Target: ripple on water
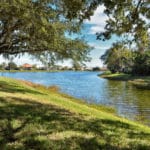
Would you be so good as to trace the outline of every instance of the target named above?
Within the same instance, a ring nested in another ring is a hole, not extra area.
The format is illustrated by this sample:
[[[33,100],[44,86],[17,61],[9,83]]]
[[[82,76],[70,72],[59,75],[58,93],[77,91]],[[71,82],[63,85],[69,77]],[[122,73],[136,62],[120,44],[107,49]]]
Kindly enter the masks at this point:
[[[115,107],[119,115],[135,120],[141,120],[142,122],[146,122],[146,124],[150,125],[150,92],[146,90],[143,90],[137,89],[128,84],[127,82],[123,81],[110,81],[105,79],[99,78],[97,75],[101,72],[81,72],[68,71],[64,72],[41,72],[33,73],[29,72],[7,73],[3,73],[3,76],[12,77],[14,78],[26,80],[42,84],[47,86],[56,85],[60,87],[62,91],[73,96],[87,100],[89,102],[107,105]]]

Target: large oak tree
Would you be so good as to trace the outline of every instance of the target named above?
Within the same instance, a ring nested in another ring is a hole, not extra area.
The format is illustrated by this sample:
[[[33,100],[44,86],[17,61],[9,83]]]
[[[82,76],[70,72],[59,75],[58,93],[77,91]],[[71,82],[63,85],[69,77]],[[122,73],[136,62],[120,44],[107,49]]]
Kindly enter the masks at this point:
[[[52,58],[62,59],[63,58],[69,58],[81,60],[86,60],[88,54],[91,48],[87,44],[83,39],[77,38],[70,38],[69,34],[76,33],[80,31],[81,24],[80,17],[76,15],[86,6],[82,1],[76,2],[75,6],[74,4],[75,0],[71,0],[73,3],[70,5],[69,1],[63,0],[1,0],[0,3],[0,54],[7,56],[11,54],[14,55],[26,53],[36,56],[37,59],[41,53],[43,55],[47,54],[53,56]],[[72,6],[74,9],[70,10]]]
[[[110,39],[111,35],[115,34],[119,36],[126,35],[126,36],[129,41],[133,41],[141,48],[144,44],[144,47],[148,46],[149,40],[149,35],[148,31],[150,27],[149,25],[150,13],[150,0],[84,0],[1,0],[0,3],[0,54],[6,55],[9,54],[18,54],[22,53],[27,52],[31,54],[37,54],[44,51],[52,53],[58,57],[67,57],[82,58],[88,54],[90,48],[85,42],[80,39],[76,40],[68,38],[67,33],[74,33],[79,31],[84,19],[90,19],[96,9],[100,5],[104,5],[106,9],[105,9],[104,13],[108,16],[108,20],[106,21],[105,32],[101,33],[97,33],[97,39]],[[76,49],[71,43],[76,43]],[[78,49],[78,42],[75,42],[80,40]],[[83,46],[81,49],[81,42]],[[79,57],[80,54],[83,57]]]

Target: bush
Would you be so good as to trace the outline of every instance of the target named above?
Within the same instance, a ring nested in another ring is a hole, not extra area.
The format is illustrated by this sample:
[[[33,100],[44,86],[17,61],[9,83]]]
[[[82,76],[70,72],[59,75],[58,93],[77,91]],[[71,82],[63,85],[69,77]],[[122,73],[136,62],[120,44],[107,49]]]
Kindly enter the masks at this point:
[[[134,65],[133,66],[132,73],[138,75],[150,75],[150,51],[147,51],[143,53],[137,52],[136,51],[136,56],[134,60]]]

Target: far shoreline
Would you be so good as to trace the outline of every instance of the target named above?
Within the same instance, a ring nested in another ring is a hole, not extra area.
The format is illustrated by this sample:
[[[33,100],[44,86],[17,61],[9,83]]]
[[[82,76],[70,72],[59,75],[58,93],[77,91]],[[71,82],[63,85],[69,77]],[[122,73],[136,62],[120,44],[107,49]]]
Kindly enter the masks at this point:
[[[139,76],[135,75],[135,76],[130,74],[118,73],[103,72],[103,73],[98,75],[99,77],[104,78],[109,80],[122,81],[126,81],[130,83],[137,88],[141,89],[150,90],[150,76]]]

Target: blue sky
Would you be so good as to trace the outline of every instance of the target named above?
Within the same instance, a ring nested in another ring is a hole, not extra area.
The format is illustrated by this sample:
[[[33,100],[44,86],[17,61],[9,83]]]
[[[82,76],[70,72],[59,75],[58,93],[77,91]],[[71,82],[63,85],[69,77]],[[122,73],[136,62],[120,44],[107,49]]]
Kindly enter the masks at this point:
[[[110,40],[104,42],[99,40],[96,40],[96,32],[99,32],[104,31],[105,22],[107,18],[108,17],[103,14],[104,6],[99,6],[90,20],[85,20],[84,25],[84,27],[82,31],[83,35],[84,36],[86,41],[87,41],[89,45],[93,46],[95,48],[91,51],[90,55],[92,59],[91,62],[86,63],[87,66],[89,67],[93,67],[97,66],[101,67],[102,65],[102,63],[100,59],[99,59],[102,54],[111,46],[113,42],[117,40],[117,39],[118,38],[114,37]],[[41,63],[37,61],[30,58],[28,57],[30,56],[26,55],[19,58],[17,57],[13,60],[19,65],[23,65],[21,64],[27,63],[41,65]],[[59,64],[64,66],[66,65],[71,66],[71,62],[69,61],[65,61],[64,63],[60,62],[59,63]],[[8,61],[4,59],[0,56],[0,63],[4,62],[8,62]]]
[[[88,63],[86,63],[88,67],[101,66],[99,67],[103,66],[103,64],[100,59],[99,59],[102,54],[104,54],[104,53],[107,49],[111,47],[112,43],[116,41],[117,39],[114,35],[110,40],[104,41],[96,40],[96,33],[98,32],[102,32],[104,31],[104,27],[106,23],[107,17],[103,12],[105,8],[104,6],[99,6],[92,17],[91,16],[90,20],[86,20],[84,26],[83,34],[85,35],[85,38],[88,42],[88,44],[94,47],[94,50],[92,51],[91,52],[92,61]]]

